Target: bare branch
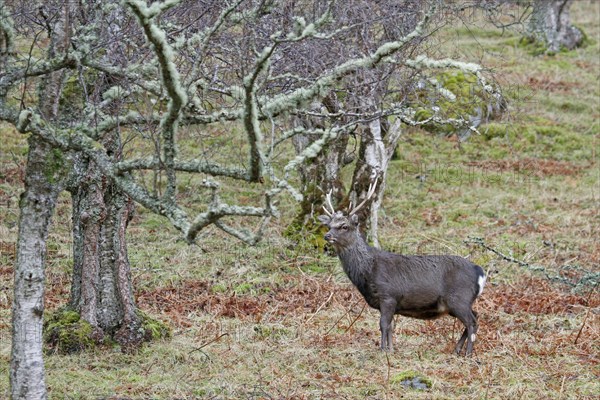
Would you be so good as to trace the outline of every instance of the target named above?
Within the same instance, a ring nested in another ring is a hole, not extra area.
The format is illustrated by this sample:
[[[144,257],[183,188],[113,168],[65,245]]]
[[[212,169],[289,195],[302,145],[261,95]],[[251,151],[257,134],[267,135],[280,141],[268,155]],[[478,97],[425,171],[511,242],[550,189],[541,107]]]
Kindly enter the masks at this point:
[[[176,205],[163,202],[147,193],[145,189],[139,185],[128,175],[117,175],[113,164],[102,145],[79,131],[67,129],[59,129],[52,126],[31,110],[25,110],[16,119],[27,121],[26,130],[56,147],[67,151],[72,150],[80,151],[88,157],[109,177],[114,180],[119,188],[137,202],[156,213],[167,217],[176,228],[183,232],[187,232],[190,226],[185,212]],[[14,121],[15,113],[7,112],[0,106],[0,119]]]
[[[81,14],[74,23],[72,49],[38,61],[23,52],[9,58],[0,75],[0,93],[21,92],[23,108],[31,107],[32,89],[42,78],[56,71],[77,68],[77,72],[63,75],[72,90],[56,99],[61,105],[61,120],[50,125],[33,109],[20,114],[0,100],[0,117],[62,149],[70,149],[96,163],[107,178],[114,179],[120,189],[151,210],[165,216],[191,241],[202,229],[212,224],[250,244],[262,234],[263,225],[277,212],[271,200],[285,192],[298,201],[314,201],[291,176],[299,166],[313,162],[327,162],[323,172],[330,178],[356,155],[347,145],[352,136],[363,142],[367,136],[356,128],[377,129],[378,145],[367,150],[378,154],[365,170],[366,175],[379,163],[385,169],[385,159],[399,136],[399,127],[386,137],[383,127],[388,117],[396,115],[396,125],[444,122],[477,130],[467,118],[445,119],[437,113],[425,121],[416,121],[414,109],[399,95],[391,105],[388,94],[402,92],[404,76],[396,72],[410,71],[414,75],[426,69],[461,67],[454,60],[431,60],[425,56],[402,62],[428,35],[438,1],[430,1],[428,5],[406,2],[410,9],[394,8],[393,0],[376,10],[366,3],[347,5],[333,0],[315,3],[231,0],[220,4],[199,2],[126,0],[125,4],[96,7],[80,2]],[[245,182],[265,182],[265,206],[240,207],[222,203],[216,191],[197,216],[176,203],[177,180],[183,171]],[[261,228],[251,234],[228,220],[246,216],[260,219]],[[352,200],[377,197],[385,178],[383,171],[376,187],[351,196]],[[109,149],[98,144],[111,135],[126,135],[121,144]],[[466,69],[477,75],[481,85],[488,85],[479,66],[466,63]],[[235,144],[235,160],[221,148],[228,141]],[[285,146],[293,141],[304,141],[290,157]],[[271,130],[268,150],[263,135],[268,123]],[[339,194],[334,178],[323,185]],[[25,78],[31,78],[31,87],[17,87]],[[392,81],[401,87],[385,88]],[[334,212],[330,197],[327,212]],[[143,180],[152,175],[148,188]],[[312,121],[298,127],[296,121]],[[134,173],[148,169],[154,174]],[[368,108],[361,100],[370,98]]]
[[[196,173],[205,173],[214,176],[223,176],[245,181],[250,181],[250,177],[248,173],[245,169],[237,168],[228,168],[212,162],[196,160],[180,160],[174,159],[173,168],[176,171]],[[135,170],[153,170],[160,167],[161,161],[154,158],[148,158],[144,159],[136,159],[115,163],[115,170],[118,174]]]
[[[220,222],[221,218],[229,216],[260,216],[265,218],[269,218],[273,214],[273,210],[270,198],[271,194],[266,194],[267,204],[265,208],[242,206],[232,206],[222,202],[219,197],[218,192],[219,185],[214,182],[205,182],[205,186],[211,188],[211,198],[208,211],[198,214],[190,226],[186,234],[186,238],[189,242],[193,242],[200,231],[211,224],[215,224],[221,229],[246,242],[250,243],[254,241],[249,233],[234,229]]]
[[[308,87],[303,87],[292,92],[292,93],[275,96],[270,99],[266,99],[262,108],[265,114],[276,115],[287,110],[295,108],[311,99],[323,97],[331,90],[339,79],[355,72],[361,69],[372,68],[376,66],[387,58],[401,49],[414,39],[418,38],[422,35],[436,8],[433,3],[425,16],[418,24],[413,31],[399,40],[385,43],[378,47],[374,53],[364,57],[353,59],[343,63],[327,74],[318,78],[313,84]]]
[[[169,103],[167,112],[161,121],[162,135],[164,139],[164,163],[168,180],[168,185],[164,197],[170,202],[175,202],[176,182],[176,175],[174,169],[174,160],[176,155],[175,138],[181,111],[187,100],[187,96],[181,84],[178,70],[174,62],[172,49],[168,43],[165,32],[152,22],[152,19],[163,11],[177,4],[179,0],[169,0],[162,3],[158,2],[153,3],[151,7],[146,7],[145,2],[137,0],[128,0],[127,3],[133,11],[144,30],[146,37],[152,44],[160,66],[162,80],[169,96]]]

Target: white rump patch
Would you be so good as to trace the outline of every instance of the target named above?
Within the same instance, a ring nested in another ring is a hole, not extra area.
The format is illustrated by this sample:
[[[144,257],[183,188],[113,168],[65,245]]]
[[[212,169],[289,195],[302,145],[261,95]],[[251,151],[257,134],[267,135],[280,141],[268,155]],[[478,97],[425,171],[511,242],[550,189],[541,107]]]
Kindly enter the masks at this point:
[[[476,334],[473,333],[471,336],[471,342],[475,342],[476,340]]]
[[[485,286],[486,278],[485,274],[478,277],[478,285],[479,289],[477,297],[478,296],[480,296],[482,294],[484,286]]]

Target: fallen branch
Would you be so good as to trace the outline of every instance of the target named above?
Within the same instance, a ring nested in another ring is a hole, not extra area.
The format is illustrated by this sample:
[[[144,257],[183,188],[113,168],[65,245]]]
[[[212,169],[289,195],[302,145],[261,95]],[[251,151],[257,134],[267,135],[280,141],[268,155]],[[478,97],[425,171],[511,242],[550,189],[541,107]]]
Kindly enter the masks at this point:
[[[574,292],[578,292],[587,287],[594,289],[597,288],[600,281],[600,272],[592,272],[575,265],[564,265],[559,268],[560,271],[569,270],[581,271],[582,275],[578,280],[574,281],[559,274],[552,275],[545,266],[533,265],[505,254],[485,243],[484,239],[477,237],[469,237],[463,241],[466,244],[475,244],[487,250],[492,252],[507,261],[518,265],[533,272],[541,273],[546,279],[552,282],[558,282],[571,287]]]

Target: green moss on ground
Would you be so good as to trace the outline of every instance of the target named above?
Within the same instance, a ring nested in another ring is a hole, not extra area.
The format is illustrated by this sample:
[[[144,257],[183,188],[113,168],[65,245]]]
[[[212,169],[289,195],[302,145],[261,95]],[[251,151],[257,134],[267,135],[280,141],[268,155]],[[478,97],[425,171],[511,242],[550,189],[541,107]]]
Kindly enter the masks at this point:
[[[44,322],[43,333],[44,342],[54,351],[65,354],[76,353],[88,349],[93,349],[97,344],[92,337],[93,331],[92,325],[80,318],[80,314],[66,307],[58,310],[49,316],[49,318]]]
[[[98,334],[97,330],[89,323],[81,318],[79,313],[67,307],[63,307],[50,315],[44,323],[43,332],[44,341],[52,351],[62,354],[70,354],[90,350],[96,348],[100,343],[105,344],[112,343],[112,339],[107,335]],[[140,327],[143,331],[143,340],[147,342],[172,337],[172,331],[170,327],[163,322],[149,316],[143,312],[138,310],[137,314],[140,319]]]
[[[137,314],[141,321],[141,325],[144,332],[144,341],[153,341],[172,337],[172,330],[170,326],[163,322],[157,319],[151,317],[142,311],[137,309]]]
[[[548,55],[554,55],[554,52],[547,52],[548,49],[546,43],[535,39],[533,36],[525,36],[520,39],[517,46],[524,50],[529,54],[533,56],[537,56],[545,54]]]
[[[394,384],[398,384],[410,389],[423,390],[430,389],[432,386],[432,380],[415,371],[411,370],[407,370],[402,372],[395,375],[390,378],[390,383]]]

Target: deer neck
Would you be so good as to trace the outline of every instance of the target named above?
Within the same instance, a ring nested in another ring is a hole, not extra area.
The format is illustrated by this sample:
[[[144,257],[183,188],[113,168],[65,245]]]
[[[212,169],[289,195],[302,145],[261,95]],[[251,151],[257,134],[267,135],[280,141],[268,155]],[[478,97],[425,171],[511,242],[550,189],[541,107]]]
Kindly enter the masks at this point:
[[[364,294],[362,290],[367,290],[368,279],[371,275],[371,271],[374,269],[375,259],[372,250],[364,240],[362,237],[359,237],[352,246],[345,247],[338,252],[338,254],[344,270],[354,285]]]

